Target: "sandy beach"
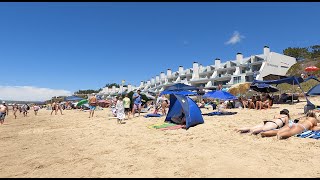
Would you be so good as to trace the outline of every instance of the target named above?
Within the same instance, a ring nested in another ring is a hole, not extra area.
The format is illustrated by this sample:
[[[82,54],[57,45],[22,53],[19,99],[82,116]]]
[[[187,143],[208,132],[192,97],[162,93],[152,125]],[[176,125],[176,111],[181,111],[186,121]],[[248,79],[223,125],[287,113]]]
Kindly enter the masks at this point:
[[[73,110],[66,110],[63,115],[50,115],[51,111],[42,109],[36,117],[31,110],[27,118],[20,115],[15,120],[11,111],[7,117],[4,125],[0,126],[0,177],[134,177],[292,177],[320,177],[319,160],[317,154],[320,150],[320,140],[292,137],[286,140],[277,140],[276,137],[262,138],[258,135],[238,134],[233,130],[236,128],[259,123],[263,120],[270,119],[282,109],[287,108],[293,118],[300,117],[306,103],[305,100],[294,105],[280,105],[276,104],[269,110],[232,109],[231,112],[238,112],[234,115],[224,116],[204,116],[205,123],[186,130],[182,129],[162,131],[148,128],[149,125],[163,122],[165,117],[155,118],[144,118],[142,113],[140,117],[125,121],[126,124],[118,125],[115,119],[108,119],[111,113],[110,109],[106,109],[95,112],[95,118],[88,119],[89,112]],[[312,102],[320,105],[320,100],[313,97]],[[201,109],[204,114],[212,110]]]

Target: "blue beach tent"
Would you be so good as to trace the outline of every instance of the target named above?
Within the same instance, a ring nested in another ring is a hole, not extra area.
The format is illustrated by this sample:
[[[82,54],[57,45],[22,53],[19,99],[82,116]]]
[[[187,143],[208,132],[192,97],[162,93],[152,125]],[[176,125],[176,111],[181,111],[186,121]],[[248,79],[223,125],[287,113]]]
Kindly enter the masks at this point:
[[[310,89],[307,93],[307,95],[320,95],[320,84],[317,85]]]
[[[183,111],[185,115],[186,119],[186,129],[195,125],[204,123],[204,121],[200,110],[196,103],[193,100],[186,96],[179,94],[170,94],[170,104],[169,111],[166,117],[165,121],[171,121],[171,118],[178,114],[181,114],[181,111]]]

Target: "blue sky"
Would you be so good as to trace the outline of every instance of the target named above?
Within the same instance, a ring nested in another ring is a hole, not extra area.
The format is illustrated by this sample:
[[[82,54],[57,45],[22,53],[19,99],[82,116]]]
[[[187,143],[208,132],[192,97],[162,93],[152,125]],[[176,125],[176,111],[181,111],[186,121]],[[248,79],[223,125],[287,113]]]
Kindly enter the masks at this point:
[[[282,53],[282,50],[288,47],[302,47],[319,44],[320,36],[319,28],[320,4],[316,2],[310,3],[248,3],[243,2],[239,3],[228,2],[224,3],[211,2],[203,3],[178,3],[169,2],[129,3],[125,2],[115,3],[106,2],[94,3],[85,2],[79,3],[17,3],[0,3],[0,56],[2,77],[0,83],[0,98],[4,99],[8,96],[1,94],[1,88],[5,87],[20,86],[65,90],[69,92],[73,92],[79,89],[97,89],[111,82],[120,83],[122,79],[134,85],[139,85],[141,80],[147,80],[170,68],[175,72],[180,64],[186,68],[192,67],[192,62],[196,61],[204,65],[212,64],[215,58],[219,57],[223,61],[234,59],[237,52],[242,52],[245,57],[262,53],[264,45],[268,45],[272,51]],[[228,42],[233,36],[233,41]]]

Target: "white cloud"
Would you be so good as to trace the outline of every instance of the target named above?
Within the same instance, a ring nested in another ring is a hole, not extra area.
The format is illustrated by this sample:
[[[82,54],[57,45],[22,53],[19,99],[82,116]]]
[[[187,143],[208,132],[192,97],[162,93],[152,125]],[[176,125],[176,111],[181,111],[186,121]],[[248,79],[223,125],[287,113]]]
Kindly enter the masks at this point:
[[[70,91],[65,90],[61,90],[45,88],[41,88],[29,86],[0,86],[0,99],[3,100],[27,101],[43,101],[48,100],[55,96],[68,96],[72,94]]]
[[[235,31],[230,39],[226,42],[224,43],[228,45],[231,44],[233,45],[240,42],[243,38],[246,38],[237,31]]]

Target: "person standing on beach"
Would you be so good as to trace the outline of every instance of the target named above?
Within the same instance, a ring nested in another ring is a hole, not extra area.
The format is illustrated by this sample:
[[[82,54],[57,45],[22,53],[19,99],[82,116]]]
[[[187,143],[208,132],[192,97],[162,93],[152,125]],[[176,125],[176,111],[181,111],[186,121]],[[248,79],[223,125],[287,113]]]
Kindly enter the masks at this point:
[[[17,104],[15,103],[13,106],[13,114],[16,120],[17,115],[16,114],[16,112],[17,112],[19,108]]]
[[[33,108],[35,114],[36,116],[38,112],[40,108],[40,107],[36,105],[34,105]]]
[[[138,90],[137,93],[135,93],[133,94],[133,98],[132,98],[134,102],[132,110],[132,114],[134,118],[135,112],[136,108],[138,111],[140,117],[141,106],[142,102],[141,101],[141,97],[140,92],[142,91]]]
[[[2,101],[2,104],[0,106],[0,120],[1,126],[3,124],[6,116],[6,115],[10,114],[8,113],[9,111],[8,106],[7,106],[5,101]]]
[[[89,98],[89,105],[90,111],[89,118],[92,117],[93,117],[95,109],[96,109],[97,103],[97,99],[95,93],[91,94],[94,95]]]
[[[28,110],[30,109],[29,105],[27,104],[23,104],[21,108],[22,110],[23,116],[26,117],[27,117]]]
[[[63,104],[62,106],[61,101],[59,101],[56,106],[57,106],[57,112],[59,110],[61,114],[62,115],[63,115],[62,110],[62,108]]]
[[[51,116],[54,111],[55,111],[55,115],[57,115],[57,103],[55,102],[53,102],[51,106],[52,109],[51,114]]]
[[[130,97],[129,99],[127,94],[126,93],[124,100],[123,98],[124,110],[125,114],[127,117],[127,119],[129,119],[130,111],[130,106],[131,102]]]
[[[124,118],[125,118],[124,105],[122,97],[120,96],[118,99],[117,103],[116,104],[116,111],[118,124],[123,124],[121,123]]]

